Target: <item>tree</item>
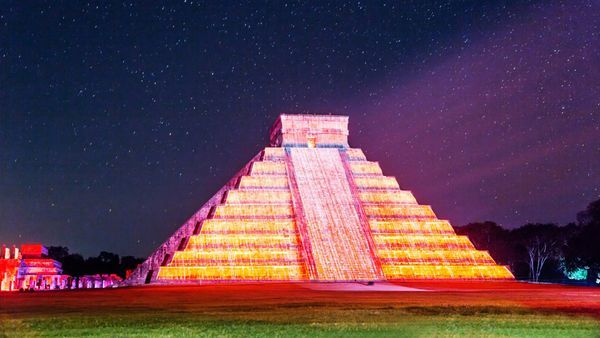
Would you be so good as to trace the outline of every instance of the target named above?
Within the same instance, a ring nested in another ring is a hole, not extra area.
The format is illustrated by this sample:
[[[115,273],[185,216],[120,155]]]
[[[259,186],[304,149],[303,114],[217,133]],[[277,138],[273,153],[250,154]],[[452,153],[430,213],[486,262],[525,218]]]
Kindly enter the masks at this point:
[[[62,262],[69,254],[69,250],[67,247],[61,246],[50,246],[46,249],[48,249],[48,257],[57,261]]]
[[[90,257],[85,261],[86,265],[86,274],[107,274],[118,273],[120,261],[118,254],[103,251],[96,257]]]
[[[585,226],[589,225],[596,226],[600,226],[600,199],[590,203],[585,210],[578,213],[577,215],[577,219],[580,224]]]
[[[547,260],[552,257],[556,256],[556,251],[558,247],[558,243],[556,240],[548,239],[544,239],[540,236],[536,236],[528,243],[526,247],[528,254],[529,259],[528,264],[530,268],[530,275],[533,281],[538,282],[543,268]]]
[[[47,256],[58,261],[62,264],[63,273],[75,277],[79,277],[90,274],[116,274],[125,279],[127,272],[134,269],[146,259],[143,258],[137,258],[133,256],[125,256],[120,259],[119,254],[103,251],[96,257],[89,257],[85,259],[79,254],[70,254],[68,247],[60,246],[49,246]]]
[[[118,273],[122,278],[126,278],[127,271],[133,270],[134,269],[146,259],[142,258],[137,258],[133,256],[122,256],[121,260]]]
[[[589,283],[596,283],[600,269],[600,200],[596,200],[588,205],[586,209],[577,215],[578,225],[577,232],[567,243],[565,250],[565,257],[567,264],[567,269],[572,271],[579,268],[583,268],[588,271],[587,278]]]
[[[63,273],[70,275],[74,277],[78,277],[84,275],[86,271],[85,262],[84,258],[78,254],[70,254],[59,261],[62,263]]]
[[[560,250],[564,241],[562,235],[561,229],[555,224],[527,224],[510,232],[516,242],[520,244],[522,249],[525,253],[522,259],[526,262],[529,269],[529,276],[531,280],[538,282],[547,263],[552,260],[555,266],[557,266],[562,254]]]

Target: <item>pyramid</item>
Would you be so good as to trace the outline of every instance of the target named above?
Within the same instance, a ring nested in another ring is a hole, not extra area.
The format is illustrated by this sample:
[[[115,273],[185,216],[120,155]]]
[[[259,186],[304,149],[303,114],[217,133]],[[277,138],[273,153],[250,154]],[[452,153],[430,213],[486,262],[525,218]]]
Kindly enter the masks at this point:
[[[128,277],[127,284],[155,283],[162,284],[237,281],[370,281],[426,279],[514,279],[506,266],[497,265],[487,251],[477,250],[466,236],[457,235],[448,221],[438,219],[430,206],[418,204],[411,192],[400,188],[394,177],[384,175],[378,163],[367,160],[362,150],[348,146],[348,116],[281,115],[270,131],[270,144],[257,155]]]

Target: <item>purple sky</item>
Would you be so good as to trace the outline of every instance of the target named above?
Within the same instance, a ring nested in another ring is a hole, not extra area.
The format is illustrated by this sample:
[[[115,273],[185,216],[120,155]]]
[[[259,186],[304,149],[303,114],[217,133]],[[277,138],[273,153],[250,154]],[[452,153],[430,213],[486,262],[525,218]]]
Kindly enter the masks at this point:
[[[420,203],[431,204],[438,215],[457,225],[490,219],[510,228],[529,222],[569,222],[592,201],[600,197],[600,7],[599,1],[419,1],[395,3],[306,4],[284,3],[234,5],[226,2],[206,4],[190,1],[156,3],[44,1],[30,3],[7,1],[0,12],[0,243],[41,242],[48,245],[64,245],[85,255],[95,255],[101,250],[145,256],[166,239],[253,156],[267,144],[267,130],[281,112],[332,113],[350,115],[350,143],[363,149],[370,160],[379,161],[386,175],[396,176],[402,188],[412,190]]]
[[[348,109],[356,114],[364,113],[368,118],[353,124],[362,132],[353,138],[354,143],[362,145],[370,158],[379,159],[386,173],[396,175],[403,188],[413,190],[420,202],[432,204],[440,217],[448,218],[456,225],[482,220],[494,220],[510,228],[529,222],[568,222],[591,201],[600,198],[600,104],[599,14],[597,10],[573,3],[569,5],[548,5],[531,11],[525,16],[463,38],[461,49],[451,55],[435,56],[413,72],[396,80],[391,77],[383,86],[373,86],[371,99],[347,102]]]

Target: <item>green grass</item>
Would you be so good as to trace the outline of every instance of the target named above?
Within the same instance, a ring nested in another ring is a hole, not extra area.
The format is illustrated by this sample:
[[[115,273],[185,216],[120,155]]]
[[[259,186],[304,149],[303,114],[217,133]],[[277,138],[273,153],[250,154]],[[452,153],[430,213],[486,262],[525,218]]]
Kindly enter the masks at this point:
[[[2,335],[19,337],[38,336],[170,336],[176,337],[197,336],[246,337],[250,336],[269,337],[309,336],[313,337],[340,336],[360,337],[371,336],[428,336],[451,337],[476,336],[600,337],[600,323],[591,317],[537,313],[525,313],[519,309],[493,308],[479,309],[470,307],[377,309],[362,310],[342,308],[311,308],[297,307],[294,311],[274,308],[269,311],[221,313],[199,315],[185,312],[170,312],[156,313],[152,311],[137,313],[77,313],[54,315],[50,314],[32,317],[19,315],[11,318],[5,314],[0,320]],[[298,314],[300,309],[306,314]]]
[[[289,289],[265,292],[260,289],[245,290],[211,289],[148,289],[134,289],[15,295],[0,300],[0,335],[9,337],[56,336],[78,337],[83,336],[105,337],[142,336],[187,337],[205,336],[218,337],[341,337],[367,337],[371,336],[404,337],[600,337],[600,314],[595,312],[599,303],[593,292],[581,298],[582,308],[566,302],[567,308],[555,307],[556,300],[551,292],[533,300],[531,304],[513,300],[499,301],[511,297],[510,291],[504,296],[498,292],[470,293],[466,292],[376,293],[336,293]],[[518,300],[528,292],[511,296]],[[569,290],[565,297],[573,298]]]

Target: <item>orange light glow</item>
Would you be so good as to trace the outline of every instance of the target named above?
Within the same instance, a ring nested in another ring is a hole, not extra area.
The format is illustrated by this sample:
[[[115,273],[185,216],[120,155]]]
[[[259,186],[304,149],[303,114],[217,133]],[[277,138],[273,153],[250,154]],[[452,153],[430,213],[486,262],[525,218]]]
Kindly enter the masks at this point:
[[[382,267],[386,276],[390,279],[512,279],[514,278],[510,272],[505,266],[491,265],[384,265]]]
[[[237,218],[250,217],[289,217],[293,216],[293,210],[291,204],[225,204],[217,207],[215,213],[215,218],[224,217],[222,218],[231,217]]]
[[[242,235],[236,234],[214,235],[210,235],[198,235],[190,237],[188,246],[228,247],[257,246],[269,247],[286,246],[295,246],[297,243],[297,235],[271,235],[267,236],[260,234],[246,234]]]
[[[240,204],[247,203],[245,204],[260,203],[286,203],[290,204],[292,201],[291,193],[289,191],[281,190],[232,190],[227,193],[226,203],[231,204]]]
[[[400,248],[423,249],[474,249],[473,245],[466,236],[422,235],[374,235],[373,237],[376,244],[380,245],[379,249],[383,247],[392,248]]]
[[[396,190],[385,190],[383,191],[360,191],[359,196],[360,200],[365,203],[396,203],[417,204],[416,200],[413,195],[410,191]]]
[[[161,267],[158,274],[158,279],[173,280],[306,280],[306,273],[304,267],[300,265],[284,265],[280,266],[270,265],[266,266],[222,265],[220,266],[205,266],[183,267],[172,267],[174,266]]]
[[[206,265],[214,265],[210,262],[219,262],[216,264],[221,264],[221,262],[226,260],[235,263],[242,263],[266,261],[300,261],[301,256],[297,250],[293,249],[281,250],[283,249],[254,248],[256,249],[231,249],[227,250],[215,249],[210,249],[199,251],[180,251],[175,253],[171,265],[189,265],[189,263],[195,263],[202,262]]]
[[[382,175],[382,171],[378,163],[377,162],[359,161],[354,161],[350,162],[350,167],[353,174],[358,175],[364,174],[377,175]]]
[[[371,219],[369,222],[371,229],[374,234],[381,233],[413,234],[440,234],[454,235],[455,233],[453,228],[447,221],[439,220],[428,220],[424,221],[410,220],[391,220],[387,221]]]
[[[485,251],[471,250],[467,249],[463,250],[393,250],[386,249],[378,251],[379,257],[390,263],[401,264],[486,264],[495,264],[489,253]]]
[[[413,217],[424,218],[434,218],[436,217],[430,206],[424,205],[414,205],[392,204],[365,204],[364,207],[365,213],[369,216],[377,218],[384,218],[388,217],[395,218],[409,218]]]
[[[286,170],[285,163],[280,161],[279,162],[271,161],[264,161],[260,162],[254,162],[252,166],[251,175],[258,175],[273,174],[286,175]]]
[[[241,178],[240,184],[240,188],[263,188],[261,189],[270,188],[288,188],[288,178],[285,176],[266,175],[264,176],[245,176]]]
[[[361,149],[357,148],[350,148],[345,150],[348,157],[351,161],[354,160],[366,161],[366,157]]]
[[[265,161],[269,161],[284,160],[285,158],[285,150],[284,148],[274,147],[266,147],[264,150],[264,159]]]
[[[399,189],[399,185],[394,177],[378,176],[374,176],[370,177],[355,177],[355,182],[359,189]]]
[[[267,232],[278,233],[296,233],[296,228],[293,220],[262,220],[258,221],[254,220],[238,219],[207,219],[202,225],[202,234],[217,233],[254,233],[252,232],[261,233]]]

